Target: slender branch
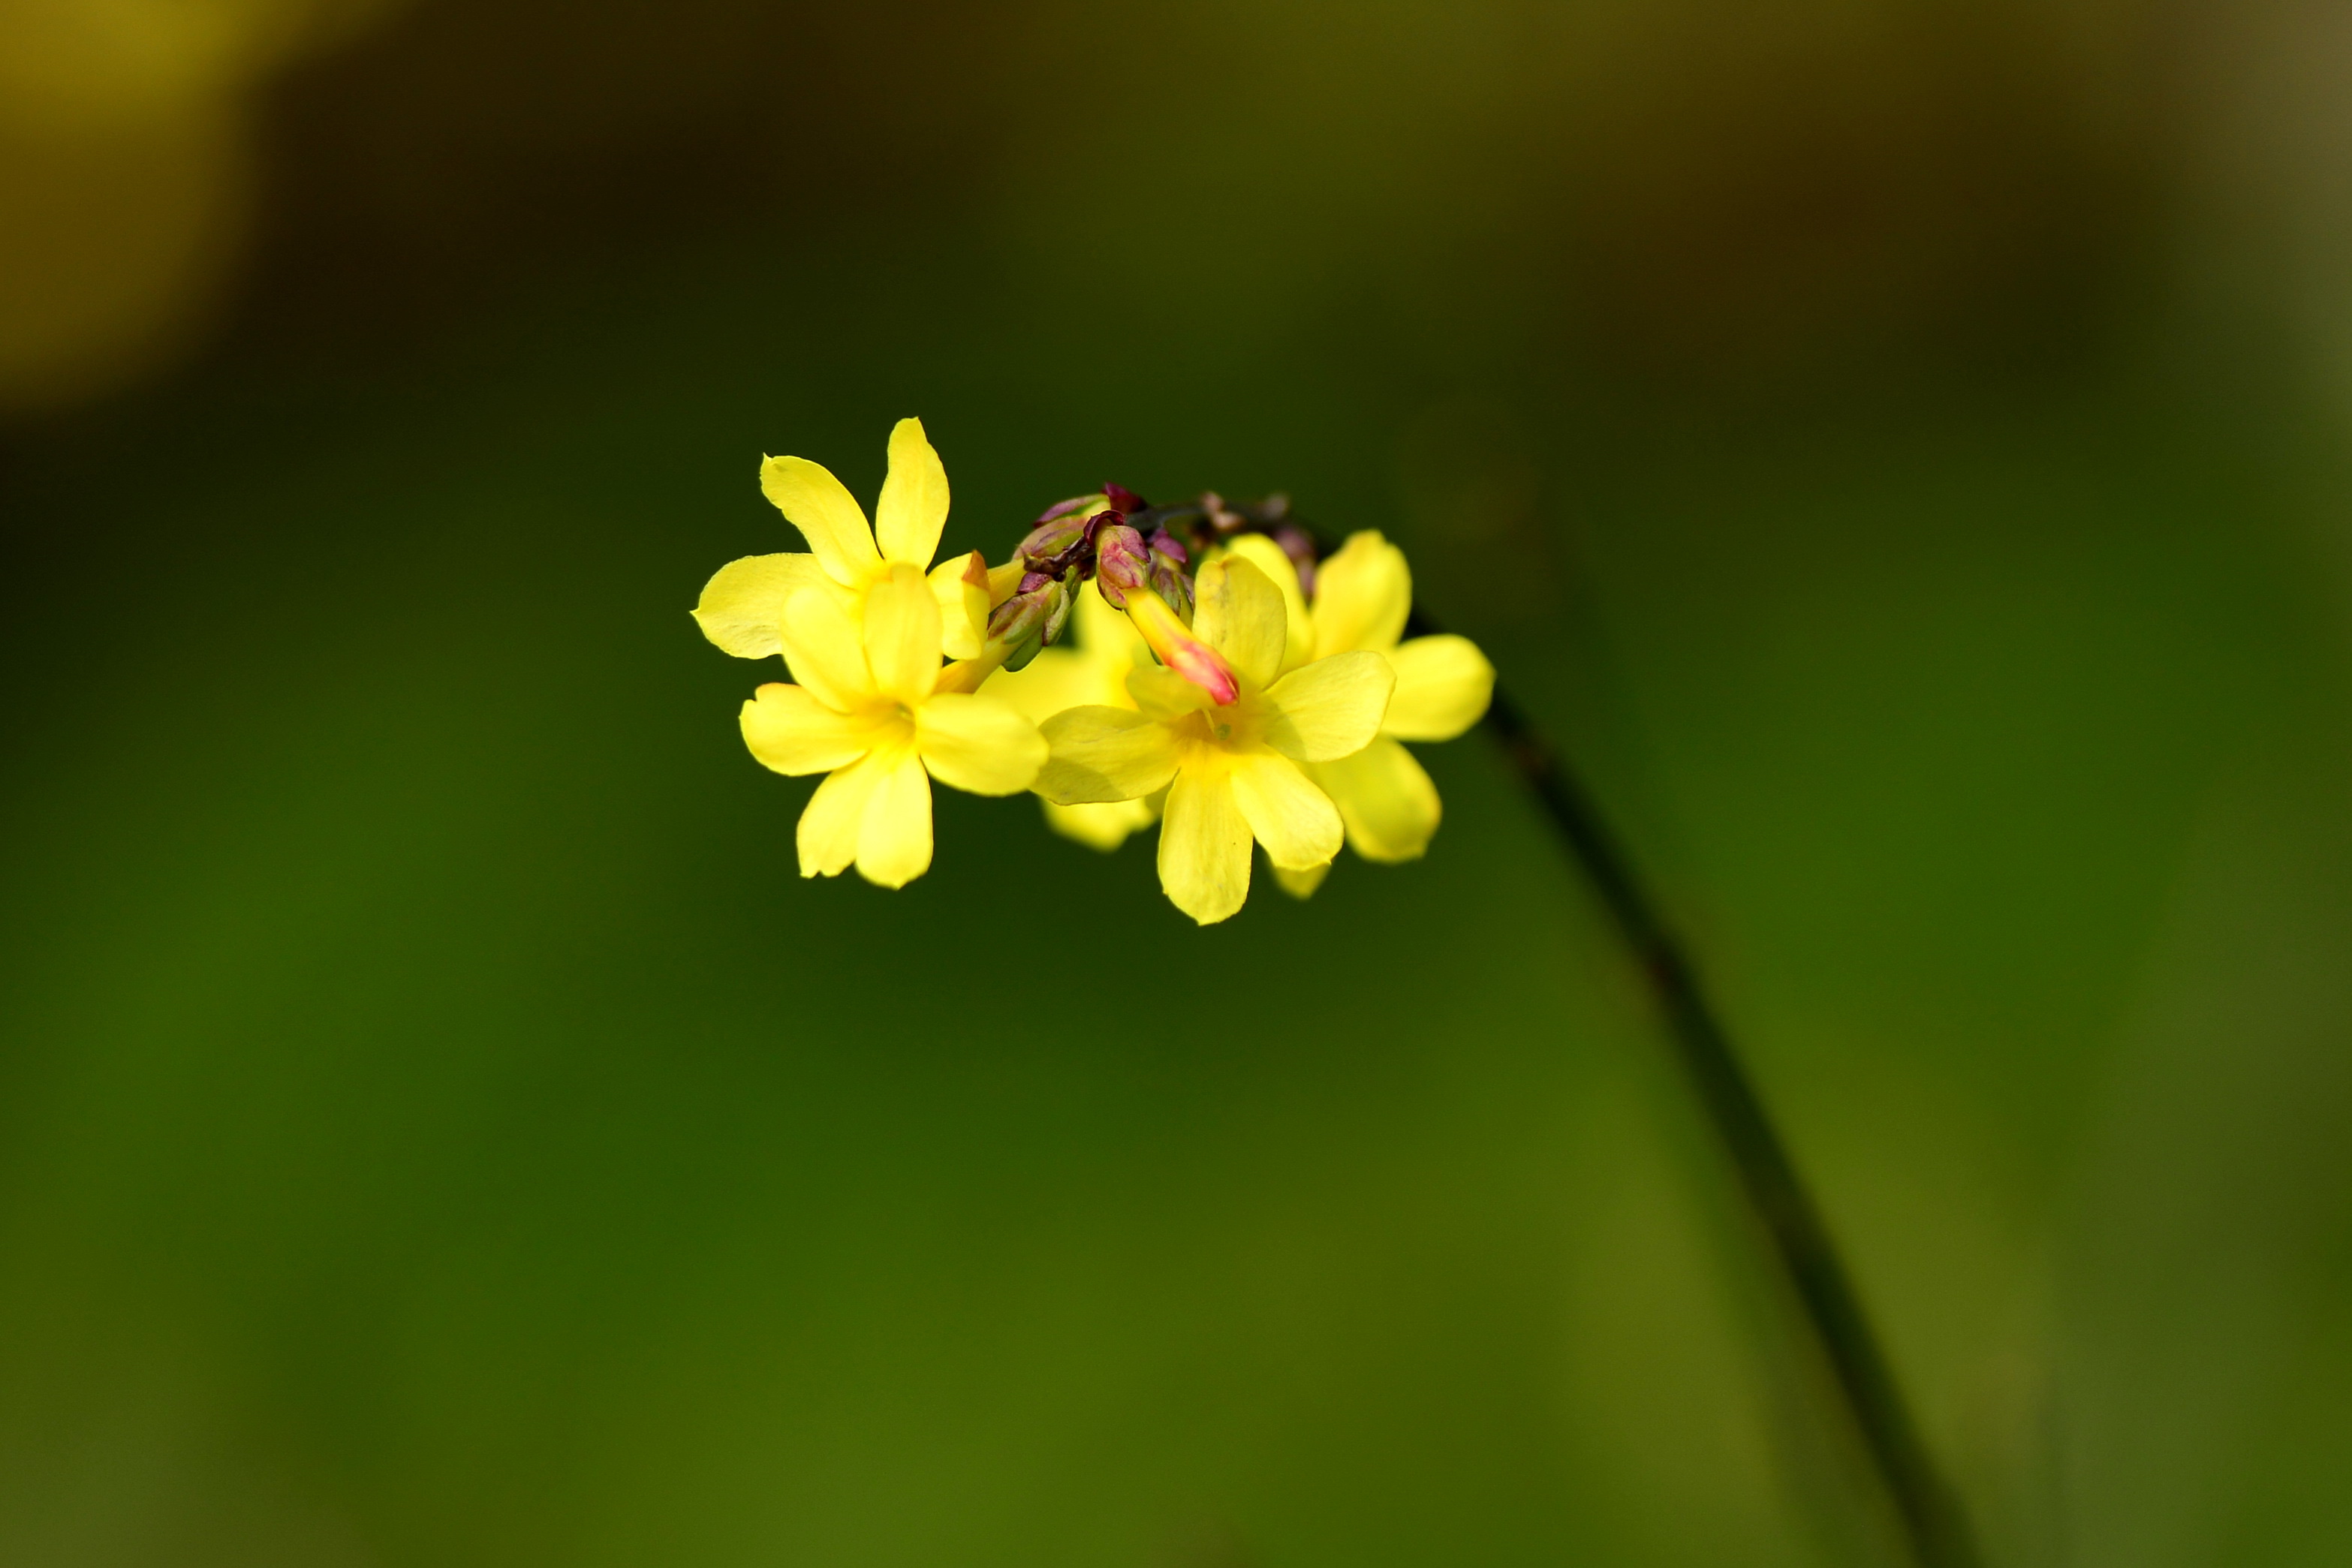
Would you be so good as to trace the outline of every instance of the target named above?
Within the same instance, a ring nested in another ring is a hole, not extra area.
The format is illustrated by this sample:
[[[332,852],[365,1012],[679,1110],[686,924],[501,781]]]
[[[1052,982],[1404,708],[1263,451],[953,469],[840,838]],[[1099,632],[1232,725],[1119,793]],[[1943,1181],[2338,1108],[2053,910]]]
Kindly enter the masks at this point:
[[[1839,1396],[1896,1514],[1911,1555],[1922,1568],[1972,1568],[1979,1562],[1964,1514],[1926,1449],[1826,1226],[1700,983],[1695,967],[1583,786],[1535,728],[1526,713],[1498,687],[1485,723],[1592,883],[1648,978],[1676,1053],[1829,1365]],[[1413,632],[1435,630],[1416,613]]]
[[[1836,1391],[1894,1510],[1911,1558],[1921,1568],[1976,1568],[1978,1559],[1963,1513],[1924,1446],[1827,1228],[1700,983],[1695,967],[1588,792],[1517,705],[1498,686],[1484,721],[1585,871],[1650,982],[1679,1060],[1827,1363]],[[1292,515],[1286,497],[1232,503],[1208,493],[1194,502],[1130,507],[1124,520],[1139,530],[1171,528],[1188,536],[1194,549],[1242,528],[1280,536],[1294,529],[1322,556],[1330,541]],[[1424,635],[1438,629],[1416,610],[1408,630]],[[1122,506],[1138,498],[1116,491]]]

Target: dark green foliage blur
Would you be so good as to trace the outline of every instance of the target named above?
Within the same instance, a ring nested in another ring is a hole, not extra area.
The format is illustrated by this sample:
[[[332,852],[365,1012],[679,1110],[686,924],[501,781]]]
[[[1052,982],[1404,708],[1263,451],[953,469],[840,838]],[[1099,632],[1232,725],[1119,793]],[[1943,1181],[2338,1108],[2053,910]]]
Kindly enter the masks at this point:
[[[1413,6],[676,8],[430,0],[281,82],[260,119],[262,236],[209,349],[144,388],[0,429],[0,1563],[49,1565],[1835,1564],[1888,1561],[1885,1530],[1608,928],[1483,739],[1423,749],[1448,819],[1425,862],[1339,868],[1307,904],[1262,884],[1242,917],[1197,931],[1158,895],[1147,841],[1105,858],[1049,835],[1034,804],[940,793],[936,869],[903,893],[796,877],[792,827],[809,789],[751,763],[733,716],[764,669],[706,645],[685,612],[723,561],[799,545],[755,486],[763,452],[822,460],[870,501],[892,419],[922,416],[955,488],[946,547],[1003,555],[1040,507],[1111,478],[1152,497],[1284,490],[1320,526],[1398,538],[1432,610],[1476,639],[1591,779],[1694,942],[1998,1564],[2340,1563],[2352,1547],[2352,697],[2345,418],[2252,218],[2213,215],[2168,76],[2197,42],[2136,16],[2071,33],[2030,13]]]

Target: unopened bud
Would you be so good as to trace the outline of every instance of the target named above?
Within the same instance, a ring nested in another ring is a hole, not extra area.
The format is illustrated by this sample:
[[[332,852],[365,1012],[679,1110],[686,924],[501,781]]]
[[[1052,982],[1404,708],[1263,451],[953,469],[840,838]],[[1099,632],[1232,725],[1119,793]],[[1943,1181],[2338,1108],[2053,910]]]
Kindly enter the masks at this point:
[[[1066,583],[1034,572],[1024,579],[1020,591],[1005,601],[990,615],[986,637],[991,647],[1004,649],[1003,667],[1015,671],[1024,667],[1043,647],[1057,640],[1067,620],[1073,597]]]
[[[1015,594],[992,611],[987,624],[986,635],[989,642],[1015,647],[1036,639],[1042,632],[1049,610],[1044,593],[1033,591]]]
[[[1153,535],[1149,553],[1150,585],[1160,597],[1166,601],[1188,627],[1192,623],[1194,603],[1192,580],[1182,569],[1188,558],[1182,549],[1162,528]]]
[[[1107,498],[1103,493],[1097,493],[1070,498],[1055,504],[1039,516],[1037,522],[1041,524],[1054,521],[1074,513],[1084,514],[1098,507]]]
[[[1119,522],[1098,529],[1096,539],[1097,579],[1105,600],[1115,608],[1129,609],[1129,597],[1150,589],[1151,562],[1140,533]]]
[[[1139,495],[1118,485],[1106,483],[1103,493],[1112,508],[1129,516],[1146,510],[1148,505]]]
[[[1157,586],[1160,571],[1173,571],[1189,607],[1190,585],[1168,557],[1148,548],[1136,529],[1121,524],[1104,528],[1097,537],[1097,584],[1107,602],[1124,611],[1160,662],[1202,688],[1221,706],[1234,701],[1239,687],[1230,668],[1216,652],[1192,635],[1186,619],[1181,617]]]
[[[1157,593],[1139,587],[1127,595],[1128,618],[1160,663],[1208,694],[1220,706],[1234,702],[1239,694],[1238,682],[1231,667],[1216,651],[1197,638]]]
[[[1076,597],[1066,582],[1056,580],[1046,591],[1048,604],[1046,619],[1041,635],[1040,646],[1050,646],[1059,642],[1069,619]]]
[[[1091,530],[1089,520],[1073,514],[1038,525],[1024,538],[1016,552],[1016,559],[1028,570],[1059,577],[1083,549]]]

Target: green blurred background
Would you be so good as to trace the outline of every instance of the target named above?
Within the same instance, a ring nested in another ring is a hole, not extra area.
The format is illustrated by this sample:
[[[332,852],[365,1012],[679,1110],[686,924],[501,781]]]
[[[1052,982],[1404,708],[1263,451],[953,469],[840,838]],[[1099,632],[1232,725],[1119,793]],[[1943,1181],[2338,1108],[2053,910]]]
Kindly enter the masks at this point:
[[[796,542],[755,488],[762,452],[814,456],[871,497],[890,420],[922,415],[956,486],[947,545],[1002,554],[1042,504],[1113,477],[1150,496],[1286,489],[1327,529],[1382,528],[1586,770],[1696,945],[1997,1564],[2342,1563],[2352,1549],[2352,28],[2313,0],[1663,4],[705,0],[0,0],[0,1562],[31,1564],[1829,1564],[1885,1562],[1887,1534],[1625,965],[1581,883],[1482,739],[1427,751],[1450,813],[1432,854],[1196,932],[1159,897],[1144,845],[1107,859],[1050,837],[1032,805],[942,795],[938,868],[903,894],[795,877],[791,829],[807,790],[750,762],[732,715],[761,673],[707,646],[685,612],[718,564]]]

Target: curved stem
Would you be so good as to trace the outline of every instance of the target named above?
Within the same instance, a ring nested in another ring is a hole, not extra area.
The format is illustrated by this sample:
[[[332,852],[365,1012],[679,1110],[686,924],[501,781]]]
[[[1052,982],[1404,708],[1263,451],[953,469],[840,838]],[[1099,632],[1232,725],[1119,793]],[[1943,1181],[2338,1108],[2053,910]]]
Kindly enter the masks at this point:
[[[1965,1517],[1926,1449],[1826,1226],[1699,981],[1695,967],[1582,785],[1541,737],[1523,710],[1498,688],[1484,722],[1585,871],[1650,983],[1675,1050],[1747,1201],[1822,1350],[1842,1403],[1896,1515],[1911,1556],[1923,1568],[1974,1568],[1978,1559]],[[1416,614],[1413,632],[1434,630]]]
[[[1586,873],[1649,981],[1676,1053],[1751,1211],[1824,1357],[1834,1388],[1897,1520],[1909,1556],[1921,1568],[1976,1568],[1979,1559],[1957,1497],[1935,1469],[1822,1217],[1700,983],[1694,966],[1586,789],[1538,732],[1526,714],[1498,685],[1484,721]],[[1195,525],[1215,515],[1264,532],[1300,527],[1312,538],[1318,532],[1291,515],[1286,498],[1236,504],[1206,495],[1197,502],[1142,509],[1129,519],[1137,528]],[[1407,631],[1424,635],[1438,630],[1416,609]],[[1318,554],[1328,554],[1328,538],[1315,538]]]

